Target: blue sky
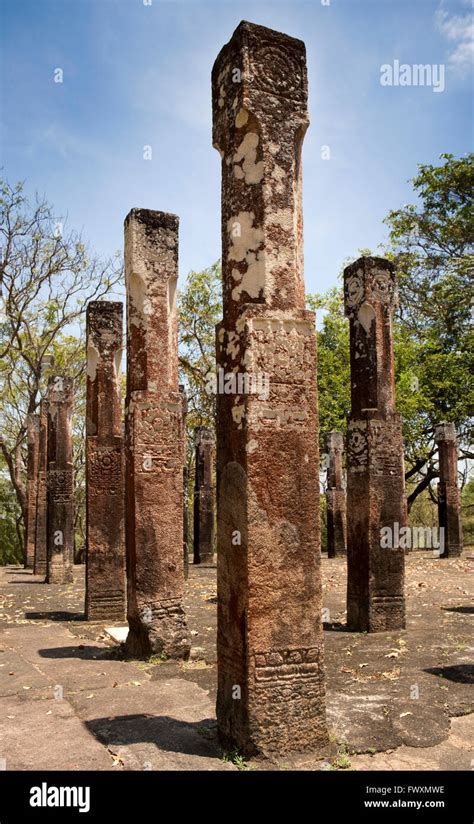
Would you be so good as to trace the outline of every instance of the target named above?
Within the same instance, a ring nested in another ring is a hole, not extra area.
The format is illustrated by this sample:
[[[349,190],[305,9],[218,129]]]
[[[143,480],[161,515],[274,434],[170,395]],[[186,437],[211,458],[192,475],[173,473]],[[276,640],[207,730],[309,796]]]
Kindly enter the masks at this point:
[[[467,0],[329,0],[255,2],[215,1],[145,0],[2,0],[2,166],[10,182],[26,179],[28,191],[44,193],[61,214],[67,213],[69,226],[80,229],[98,253],[108,255],[123,247],[123,218],[133,206],[176,212],[180,217],[180,276],[213,263],[220,255],[220,158],[211,145],[210,71],[216,56],[242,18],[303,38],[307,46],[311,121],[303,149],[306,290],[320,292],[335,284],[343,262],[363,246],[375,250],[386,234],[382,221],[389,210],[413,200],[408,179],[416,173],[417,163],[436,162],[442,151],[460,155],[472,150],[472,84],[469,30],[471,7]],[[440,94],[425,86],[388,87],[380,85],[380,66],[395,61],[411,64],[444,64],[447,88]],[[152,146],[153,160],[143,160],[143,146]],[[54,69],[63,70],[63,83],[54,83]],[[321,159],[321,146],[330,146],[330,159]]]

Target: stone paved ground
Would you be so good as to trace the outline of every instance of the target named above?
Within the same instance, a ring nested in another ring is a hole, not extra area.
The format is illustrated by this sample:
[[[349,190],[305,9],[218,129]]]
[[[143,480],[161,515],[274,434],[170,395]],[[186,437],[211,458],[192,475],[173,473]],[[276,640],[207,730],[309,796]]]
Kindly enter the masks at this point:
[[[187,663],[126,661],[102,625],[83,621],[83,570],[76,566],[74,585],[45,585],[30,572],[18,567],[0,568],[0,758],[5,758],[7,769],[151,769],[232,770],[246,766],[237,758],[225,760],[216,740],[215,707],[216,673],[215,635],[216,613],[215,569],[191,567],[186,599],[193,639],[192,659]],[[434,560],[429,553],[413,553],[407,560],[408,625],[405,631],[368,635],[344,631],[345,561],[323,559],[324,606],[328,611],[325,630],[330,745],[321,753],[282,759],[277,763],[260,760],[247,765],[254,769],[384,769],[469,770],[474,763],[474,696],[472,576],[474,552],[468,551],[462,559]]]

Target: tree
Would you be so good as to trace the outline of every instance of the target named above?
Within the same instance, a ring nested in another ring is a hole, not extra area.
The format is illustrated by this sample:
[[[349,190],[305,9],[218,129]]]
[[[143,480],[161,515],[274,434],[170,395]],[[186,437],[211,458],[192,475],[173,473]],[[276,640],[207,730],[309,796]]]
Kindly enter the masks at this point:
[[[188,402],[188,430],[192,433],[194,426],[203,425],[214,428],[216,411],[215,396],[208,393],[209,383],[206,377],[211,373],[215,373],[215,326],[222,320],[221,275],[220,260],[200,272],[191,271],[188,275],[184,291],[179,292],[178,300],[179,312],[178,318],[179,326],[179,353],[180,379],[186,390]]]
[[[472,412],[474,405],[472,374],[474,370],[474,339],[471,319],[472,287],[468,281],[472,266],[473,231],[471,214],[473,173],[472,157],[455,161],[451,155],[443,155],[445,162],[441,167],[422,166],[413,183],[420,200],[418,207],[410,205],[389,214],[390,244],[384,254],[396,262],[399,285],[399,305],[394,317],[394,342],[397,407],[403,418],[407,490],[409,508],[425,489],[435,503],[436,497],[431,482],[438,476],[437,449],[434,439],[435,424],[445,420],[454,422],[460,435],[461,457],[472,458]],[[325,310],[318,338],[318,375],[321,430],[345,429],[350,404],[349,351],[348,324],[343,315],[342,289],[332,289],[324,296],[307,296],[310,307]],[[360,254],[371,254],[368,249]]]
[[[411,485],[408,498],[409,506],[424,489],[431,490],[431,482],[438,474],[434,428],[437,423],[446,420],[454,423],[459,434],[461,457],[474,458],[472,450],[474,395],[472,376],[474,369],[474,337],[471,314],[474,298],[473,281],[474,222],[472,216],[474,174],[472,155],[456,159],[450,154],[443,154],[441,166],[421,165],[412,183],[420,203],[390,212],[386,220],[390,230],[390,244],[386,252],[397,264],[400,297],[395,331],[397,371],[398,405],[404,417],[404,433],[406,442],[407,478]]]
[[[324,295],[307,295],[307,303],[312,310],[316,311],[318,323],[321,327],[317,334],[318,354],[317,359],[320,439],[320,451],[324,450],[324,433],[334,430],[345,431],[347,416],[350,411],[350,372],[349,349],[349,325],[344,313],[344,306],[342,288],[334,287]],[[320,311],[323,315],[320,322]]]
[[[5,470],[4,464],[0,456],[0,565],[13,564],[20,563],[23,559],[23,541],[22,514],[20,510],[15,492],[11,484],[8,474]]]
[[[32,204],[26,197],[22,183],[12,188],[6,180],[0,180],[1,307],[0,331],[0,453],[15,492],[20,512],[21,530],[24,523],[26,507],[25,472],[26,424],[27,414],[36,413],[41,396],[45,394],[48,374],[59,373],[73,377],[83,393],[84,355],[84,318],[88,301],[103,298],[111,292],[122,276],[122,262],[117,258],[103,260],[91,254],[78,233],[66,229],[66,221],[54,216],[53,209],[45,200],[37,198]]]

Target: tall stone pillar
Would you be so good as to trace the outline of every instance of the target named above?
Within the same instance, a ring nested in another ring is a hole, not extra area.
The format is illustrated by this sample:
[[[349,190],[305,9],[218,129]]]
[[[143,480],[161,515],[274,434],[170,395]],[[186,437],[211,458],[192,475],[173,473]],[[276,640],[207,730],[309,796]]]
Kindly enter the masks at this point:
[[[188,492],[189,474],[187,462],[186,424],[188,408],[187,398],[184,385],[180,385],[179,389],[182,401],[183,427],[183,554],[184,576],[187,581],[189,574],[189,553],[188,549],[189,535],[189,513]]]
[[[34,567],[36,531],[37,503],[38,465],[39,443],[39,416],[35,414],[29,414],[27,417],[27,483],[26,506],[26,525],[24,538],[25,542],[25,567]]]
[[[48,541],[46,582],[64,584],[73,580],[74,516],[74,484],[72,426],[73,394],[73,379],[62,376],[54,376],[49,379],[48,392],[49,407],[48,412],[48,464],[47,477],[48,499]]]
[[[139,656],[161,653],[172,658],[187,658],[191,650],[183,602],[184,584],[183,561],[183,427],[182,400],[179,393],[178,370],[176,294],[178,270],[178,219],[175,215],[143,209],[133,209],[125,220],[125,261],[127,300],[127,388],[126,415],[126,531],[129,635],[126,643],[129,654]]]
[[[218,729],[223,745],[250,754],[257,752],[280,753],[317,747],[326,740],[320,569],[319,480],[315,315],[305,309],[302,244],[301,155],[303,137],[308,124],[305,43],[266,28],[242,22],[218,56],[212,72],[213,112],[213,143],[222,157],[222,227],[223,321],[217,328],[217,363],[225,377],[225,393],[218,395],[217,455],[218,557]]]
[[[48,416],[49,403],[47,399],[40,400],[39,425],[38,471],[37,492],[34,570],[34,575],[46,576],[47,564],[47,547],[48,543],[47,518],[47,477],[48,455],[47,447],[48,441]]]
[[[214,503],[213,480],[213,438],[212,431],[205,426],[195,427],[195,476],[194,499],[194,532],[193,536],[194,548],[194,564],[212,564],[214,559]]]
[[[404,573],[404,548],[383,545],[381,529],[388,527],[393,535],[399,535],[395,523],[401,528],[406,525],[406,503],[404,483],[404,466],[401,418],[395,410],[395,395],[392,324],[392,313],[396,295],[396,280],[394,264],[384,259],[373,257],[362,257],[344,270],[345,312],[350,322],[351,407],[347,437],[347,546],[348,564],[347,619],[349,628],[358,631],[381,631],[405,628]]]
[[[189,576],[189,511],[188,494],[189,472],[187,464],[184,464],[183,469],[183,553],[184,575],[186,581]]]
[[[123,306],[118,302],[95,301],[88,304],[87,311],[87,398],[86,423],[86,620],[117,621],[124,620],[126,613],[124,510],[124,466],[120,377],[122,344]]]
[[[458,486],[457,468],[458,458],[458,447],[454,423],[443,422],[435,427],[435,441],[438,446],[439,460],[438,507],[439,527],[444,529],[444,557],[456,557],[462,554],[463,545],[460,492]]]
[[[325,445],[327,457],[327,488],[326,492],[328,557],[330,558],[347,555],[346,541],[346,494],[343,479],[342,459],[344,448],[343,436],[342,432],[333,431],[326,434]]]

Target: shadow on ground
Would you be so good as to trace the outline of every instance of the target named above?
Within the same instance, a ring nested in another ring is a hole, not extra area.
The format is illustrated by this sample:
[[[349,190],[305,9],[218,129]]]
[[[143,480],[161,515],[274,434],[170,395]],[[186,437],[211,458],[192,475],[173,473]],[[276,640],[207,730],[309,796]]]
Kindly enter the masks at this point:
[[[461,665],[428,668],[424,670],[426,672],[457,683],[474,684],[474,665],[466,664],[459,664]]]
[[[143,743],[153,744],[160,750],[190,755],[220,758],[223,754],[217,740],[217,726],[214,719],[207,719],[197,722],[188,722],[168,716],[151,716],[143,714],[135,714],[104,718],[99,718],[86,721],[85,725],[96,738],[107,745],[120,746]]]
[[[457,607],[453,607],[441,608],[446,612],[452,612],[462,614],[474,614],[474,606],[461,606]]]
[[[85,621],[85,614],[77,612],[55,611],[41,611],[37,612],[25,612],[25,619],[36,620],[48,620],[60,622],[77,621]]]
[[[121,660],[122,657],[120,648],[114,647],[109,647],[105,648],[97,646],[92,646],[81,645],[77,646],[68,646],[44,649],[39,649],[38,653],[41,657],[51,659],[58,659],[77,658],[83,660]]]

